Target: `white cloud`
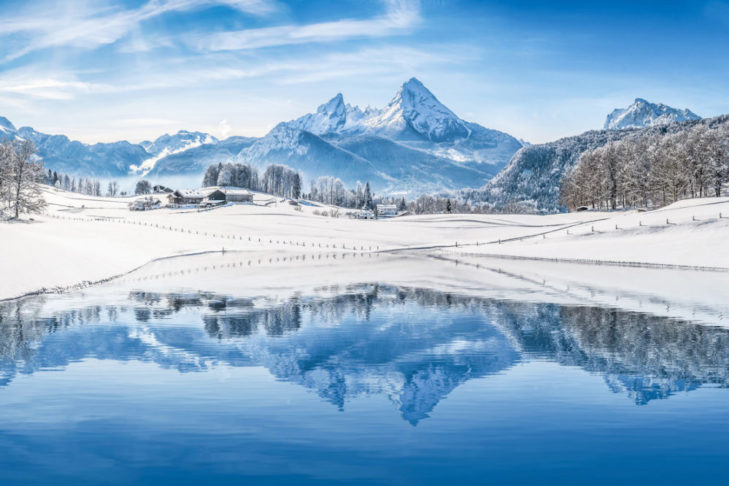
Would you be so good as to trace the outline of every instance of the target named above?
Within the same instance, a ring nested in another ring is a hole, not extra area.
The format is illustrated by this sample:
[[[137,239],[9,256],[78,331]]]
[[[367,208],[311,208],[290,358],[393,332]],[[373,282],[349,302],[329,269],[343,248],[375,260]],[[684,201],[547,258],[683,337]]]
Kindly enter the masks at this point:
[[[53,78],[54,77],[44,77],[40,78],[27,78],[0,80],[0,93],[9,93],[37,98],[56,100],[65,100],[72,99],[80,92],[90,92],[95,90],[104,89],[104,85],[99,85],[73,80]]]
[[[226,138],[230,135],[232,127],[228,121],[224,119],[219,123],[217,132],[220,136],[221,140]]]
[[[339,40],[364,37],[378,37],[390,35],[405,31],[415,26],[420,20],[419,3],[414,0],[386,0],[386,10],[383,15],[368,19],[343,19],[335,21],[300,25],[295,24],[218,33],[209,36],[199,37],[190,43],[192,48],[205,51],[246,50],[267,47]]]
[[[253,15],[267,15],[276,10],[276,3],[264,0],[151,0],[137,9],[120,9],[102,2],[71,1],[53,5],[43,6],[32,4],[26,10],[16,17],[7,16],[0,20],[0,35],[9,36],[25,35],[26,40],[23,46],[5,55],[4,61],[8,62],[40,49],[62,46],[71,46],[91,49],[103,45],[111,44],[122,38],[143,21],[169,12],[191,10],[218,4],[223,4]],[[49,12],[44,15],[37,12]]]
[[[441,45],[418,49],[400,46],[385,45],[348,51],[339,51],[321,55],[293,56],[271,60],[267,58],[241,58],[236,54],[222,53],[208,55],[191,63],[186,57],[157,60],[113,75],[113,81],[103,82],[89,81],[86,71],[51,71],[35,68],[26,68],[0,73],[0,94],[5,93],[28,99],[49,100],[71,100],[93,95],[109,96],[160,91],[183,88],[206,88],[212,84],[223,86],[228,83],[246,79],[270,79],[272,83],[283,85],[301,84],[341,78],[379,75],[405,79],[428,67],[473,61],[475,54],[463,46]],[[93,71],[93,79],[110,79],[102,73]]]

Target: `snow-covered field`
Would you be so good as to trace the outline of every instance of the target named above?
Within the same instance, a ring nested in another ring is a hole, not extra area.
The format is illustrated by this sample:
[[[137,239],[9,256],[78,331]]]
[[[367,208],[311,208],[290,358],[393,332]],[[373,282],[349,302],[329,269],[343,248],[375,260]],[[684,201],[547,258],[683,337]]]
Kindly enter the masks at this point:
[[[0,260],[0,299],[6,299],[45,289],[64,288],[124,274],[153,260],[178,255],[226,251],[249,255],[257,262],[288,263],[279,277],[284,279],[298,271],[291,261],[291,256],[314,258],[346,254],[363,260],[362,254],[416,252],[473,259],[477,255],[499,255],[608,262],[625,262],[729,268],[729,254],[726,250],[729,233],[729,198],[694,199],[652,212],[597,213],[589,212],[542,216],[526,215],[441,215],[411,216],[378,221],[325,217],[314,212],[331,211],[331,207],[302,205],[299,211],[285,200],[257,193],[252,204],[236,204],[201,212],[194,209],[162,209],[144,212],[130,212],[126,206],[133,198],[91,197],[48,188],[44,191],[49,209],[32,221],[1,224],[0,231],[3,251]],[[309,272],[312,268],[305,264],[300,271]],[[326,272],[326,266],[318,266],[316,272]],[[590,267],[601,273],[604,267]]]

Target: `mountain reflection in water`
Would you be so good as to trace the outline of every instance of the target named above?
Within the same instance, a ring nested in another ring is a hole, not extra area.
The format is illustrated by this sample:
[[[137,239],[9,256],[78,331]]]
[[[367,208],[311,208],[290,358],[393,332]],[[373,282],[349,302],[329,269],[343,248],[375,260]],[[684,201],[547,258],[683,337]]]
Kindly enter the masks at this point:
[[[0,385],[10,388],[16,375],[61,368],[89,358],[120,361],[140,360],[184,373],[204,371],[223,364],[236,367],[263,366],[279,380],[302,385],[343,411],[350,400],[363,395],[384,394],[394,403],[403,419],[414,425],[428,417],[439,402],[460,385],[472,379],[504,372],[520,361],[544,360],[602,375],[610,390],[628,395],[638,406],[707,384],[722,387],[729,385],[729,330],[608,308],[523,303],[465,297],[437,291],[370,284],[363,284],[340,289],[327,289],[332,296],[295,297],[278,303],[206,293],[193,294],[133,292],[107,305],[80,306],[48,312],[43,310],[46,296],[0,305]]]

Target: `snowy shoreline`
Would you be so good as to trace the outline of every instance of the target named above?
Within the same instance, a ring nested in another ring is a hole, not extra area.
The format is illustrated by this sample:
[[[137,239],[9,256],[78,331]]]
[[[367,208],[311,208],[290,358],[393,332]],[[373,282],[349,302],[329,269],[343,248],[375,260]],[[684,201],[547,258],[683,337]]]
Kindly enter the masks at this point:
[[[283,199],[271,204],[271,195],[256,195],[253,204],[230,205],[206,212],[192,212],[165,208],[151,211],[131,212],[126,208],[130,198],[89,197],[45,187],[44,195],[49,205],[46,213],[24,223],[5,223],[0,225],[3,253],[0,259],[0,300],[9,300],[33,294],[68,290],[106,282],[160,260],[203,253],[242,252],[273,258],[296,254],[316,256],[334,252],[430,254],[450,257],[473,256],[610,266],[729,271],[729,255],[725,248],[729,237],[729,197],[685,200],[656,211],[607,213],[589,212],[550,215],[450,214],[411,216],[375,221],[325,217],[313,212],[326,206],[291,206]]]

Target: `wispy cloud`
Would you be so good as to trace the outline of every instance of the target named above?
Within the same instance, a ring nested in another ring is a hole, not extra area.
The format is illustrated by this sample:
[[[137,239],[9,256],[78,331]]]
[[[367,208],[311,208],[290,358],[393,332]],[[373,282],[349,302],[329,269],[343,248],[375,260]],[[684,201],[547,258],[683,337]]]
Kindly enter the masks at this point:
[[[97,91],[107,88],[105,85],[100,85],[69,79],[50,77],[24,77],[20,78],[0,79],[0,93],[6,93],[18,95],[23,95],[27,97],[55,100],[67,100],[72,99],[80,92],[87,92]]]
[[[6,62],[19,58],[37,50],[51,47],[70,46],[90,49],[116,42],[127,34],[141,22],[169,12],[190,10],[215,5],[227,5],[252,15],[268,15],[276,9],[276,3],[263,0],[151,0],[137,9],[123,9],[106,3],[79,1],[63,2],[62,6],[55,4],[40,7],[36,4],[29,5],[27,10],[14,17],[6,16],[0,21],[0,36],[12,36],[24,34],[27,40],[18,48],[6,54],[4,61]],[[39,15],[38,12],[48,12]]]
[[[366,19],[349,19],[300,25],[295,24],[217,33],[206,36],[200,36],[189,43],[192,48],[203,51],[219,51],[257,49],[258,48],[319,42],[338,41],[347,39],[369,37],[380,37],[394,34],[412,29],[420,20],[419,2],[413,0],[386,0],[385,11],[382,15]]]
[[[114,83],[89,81],[85,72],[20,69],[0,74],[0,92],[29,99],[48,100],[69,100],[90,95],[108,95],[138,92],[164,91],[172,89],[204,87],[247,79],[270,79],[270,83],[281,85],[294,85],[355,76],[387,76],[404,79],[424,69],[473,61],[478,58],[478,52],[465,46],[448,44],[421,48],[415,48],[387,44],[380,46],[324,53],[314,52],[307,55],[291,55],[284,58],[270,59],[266,57],[242,58],[234,54],[218,53],[190,63],[187,57],[171,58],[159,60],[116,75]],[[107,79],[103,73],[94,73],[94,77]]]

